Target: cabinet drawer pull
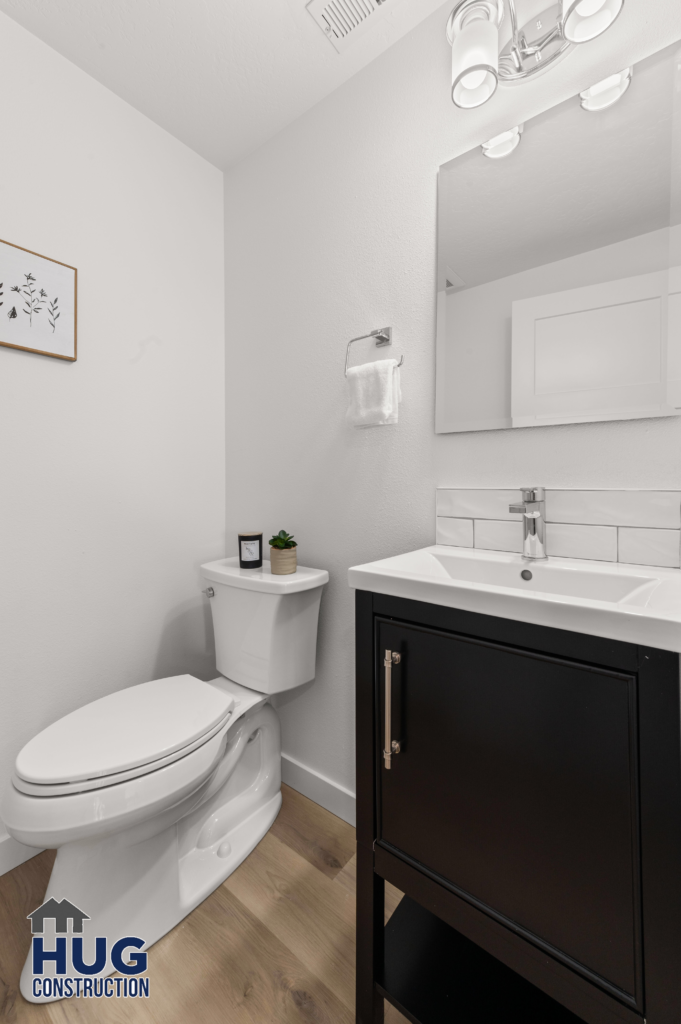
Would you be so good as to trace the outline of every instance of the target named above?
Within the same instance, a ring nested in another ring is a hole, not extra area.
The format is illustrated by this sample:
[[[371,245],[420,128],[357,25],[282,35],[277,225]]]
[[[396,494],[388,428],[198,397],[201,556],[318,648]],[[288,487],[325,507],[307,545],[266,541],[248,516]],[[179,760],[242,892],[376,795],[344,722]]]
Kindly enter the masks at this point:
[[[399,653],[386,650],[384,659],[385,679],[385,747],[383,753],[385,768],[390,769],[393,754],[398,754],[401,748],[399,742],[391,739],[392,700],[392,665],[400,663],[402,657]]]

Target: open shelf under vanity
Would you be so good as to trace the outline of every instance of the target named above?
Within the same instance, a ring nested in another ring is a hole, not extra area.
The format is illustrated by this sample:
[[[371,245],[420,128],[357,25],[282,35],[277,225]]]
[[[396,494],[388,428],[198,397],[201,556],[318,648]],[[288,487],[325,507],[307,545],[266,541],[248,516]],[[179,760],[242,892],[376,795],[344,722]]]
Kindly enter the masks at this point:
[[[493,1024],[584,1024],[582,1020],[539,989],[415,901],[405,895],[385,928],[383,978],[378,984],[379,992],[414,1024]]]

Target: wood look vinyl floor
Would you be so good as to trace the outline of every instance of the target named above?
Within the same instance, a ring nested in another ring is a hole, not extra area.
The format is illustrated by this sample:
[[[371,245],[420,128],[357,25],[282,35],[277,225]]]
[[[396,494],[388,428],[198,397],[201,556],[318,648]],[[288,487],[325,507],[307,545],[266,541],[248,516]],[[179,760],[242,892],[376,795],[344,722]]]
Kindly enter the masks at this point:
[[[78,998],[40,1005],[25,1002],[18,991],[20,973],[30,945],[30,928],[25,916],[42,903],[54,857],[53,851],[47,851],[0,877],[0,1022],[15,1024],[221,1024],[350,1024],[354,1021],[355,889],[355,829],[284,785],[282,810],[272,828],[242,865],[220,887],[174,929],[149,950],[150,999],[108,999]],[[386,920],[395,908],[402,894],[388,885],[386,896]],[[408,1024],[403,1016],[386,1003],[386,1024]]]

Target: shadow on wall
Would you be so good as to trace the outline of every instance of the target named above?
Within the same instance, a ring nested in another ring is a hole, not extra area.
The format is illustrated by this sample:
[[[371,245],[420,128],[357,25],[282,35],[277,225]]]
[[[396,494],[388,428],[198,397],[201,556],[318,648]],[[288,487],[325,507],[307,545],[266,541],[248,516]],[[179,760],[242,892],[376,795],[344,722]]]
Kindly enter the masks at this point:
[[[156,658],[153,678],[162,678],[187,673],[204,680],[215,678],[218,674],[215,663],[215,646],[211,611],[207,600],[200,595],[195,598],[185,601],[170,612],[165,621]]]
[[[273,694],[270,698],[270,704],[277,710],[297,699],[309,690],[314,685],[315,681],[314,679],[307,683],[277,694]]]

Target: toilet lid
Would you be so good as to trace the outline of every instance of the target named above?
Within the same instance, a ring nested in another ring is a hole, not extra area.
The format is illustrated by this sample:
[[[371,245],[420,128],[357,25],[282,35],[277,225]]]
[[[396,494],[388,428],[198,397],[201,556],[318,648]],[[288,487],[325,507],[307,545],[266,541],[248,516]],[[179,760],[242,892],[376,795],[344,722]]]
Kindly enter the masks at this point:
[[[111,694],[82,707],[49,726],[26,744],[17,757],[15,767],[16,775],[27,782],[48,785],[105,777],[139,767],[165,758],[215,732],[229,717],[235,703],[230,694],[186,674],[140,684]]]

